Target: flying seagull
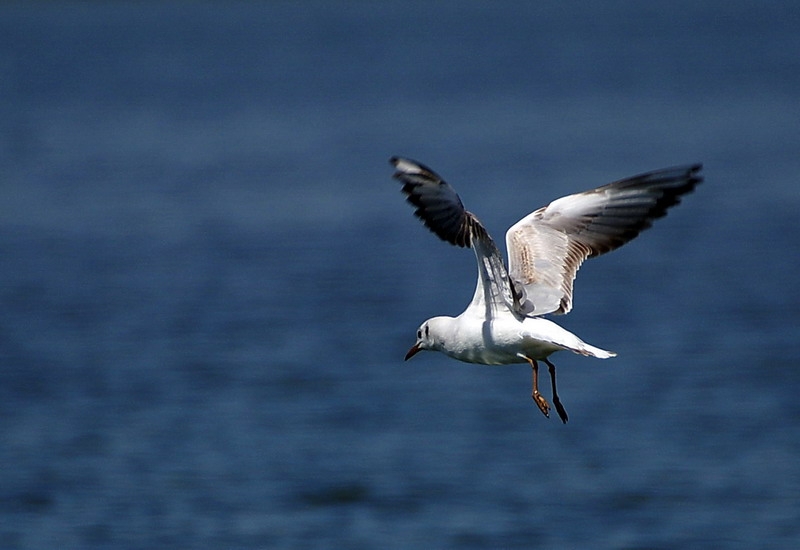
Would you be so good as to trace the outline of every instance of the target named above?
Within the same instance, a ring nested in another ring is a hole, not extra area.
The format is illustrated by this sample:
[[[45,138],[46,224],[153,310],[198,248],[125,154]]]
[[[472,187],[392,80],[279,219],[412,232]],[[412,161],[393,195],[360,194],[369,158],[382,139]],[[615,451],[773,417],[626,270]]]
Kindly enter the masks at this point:
[[[493,240],[476,216],[465,209],[459,196],[439,175],[421,163],[405,158],[393,157],[389,160],[396,170],[393,177],[402,182],[407,201],[415,207],[415,213],[431,231],[443,240],[460,247],[471,247],[476,255],[478,270],[477,286],[472,301],[458,317],[439,316],[428,319],[418,329],[415,342],[405,357],[406,361],[422,350],[438,351],[461,361],[491,365],[529,363],[532,369],[532,398],[545,416],[549,417],[550,406],[538,388],[538,360],[546,364],[551,378],[553,403],[562,422],[567,423],[568,416],[557,394],[555,365],[547,358],[554,352],[563,350],[603,359],[614,357],[615,353],[592,346],[543,316],[549,314],[567,314],[572,308],[573,281],[583,261],[611,251],[630,241],[680,201],[682,195],[690,193],[701,181],[701,163],[653,171],[617,181],[594,189],[560,198],[524,217],[506,232],[507,266]]]

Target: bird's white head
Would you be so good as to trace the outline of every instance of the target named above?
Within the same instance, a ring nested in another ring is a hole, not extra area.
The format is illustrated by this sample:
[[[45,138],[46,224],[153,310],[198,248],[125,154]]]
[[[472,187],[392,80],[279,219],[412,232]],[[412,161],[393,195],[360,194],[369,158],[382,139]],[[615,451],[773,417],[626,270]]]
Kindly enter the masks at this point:
[[[405,357],[406,361],[420,351],[424,350],[441,351],[444,341],[443,337],[446,331],[446,327],[453,321],[453,317],[434,317],[424,322],[419,328],[416,335],[416,342],[409,350]]]

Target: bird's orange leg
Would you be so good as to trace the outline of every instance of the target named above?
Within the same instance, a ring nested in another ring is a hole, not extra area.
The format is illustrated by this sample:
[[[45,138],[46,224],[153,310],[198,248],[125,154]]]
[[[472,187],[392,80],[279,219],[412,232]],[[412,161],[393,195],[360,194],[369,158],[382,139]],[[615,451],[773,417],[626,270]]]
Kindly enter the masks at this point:
[[[538,389],[538,363],[534,360],[526,356],[522,357],[528,361],[532,368],[532,392],[531,397],[545,416],[549,418],[549,411],[550,407],[547,401],[540,393]]]

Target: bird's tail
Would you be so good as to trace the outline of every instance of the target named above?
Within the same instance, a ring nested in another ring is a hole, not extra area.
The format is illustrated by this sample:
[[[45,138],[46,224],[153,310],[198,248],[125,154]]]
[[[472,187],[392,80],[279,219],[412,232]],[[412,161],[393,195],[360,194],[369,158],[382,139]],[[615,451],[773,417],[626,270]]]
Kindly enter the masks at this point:
[[[606,359],[614,357],[617,355],[615,352],[604,350],[583,342],[581,346],[576,352],[586,356],[591,356],[602,359]]]

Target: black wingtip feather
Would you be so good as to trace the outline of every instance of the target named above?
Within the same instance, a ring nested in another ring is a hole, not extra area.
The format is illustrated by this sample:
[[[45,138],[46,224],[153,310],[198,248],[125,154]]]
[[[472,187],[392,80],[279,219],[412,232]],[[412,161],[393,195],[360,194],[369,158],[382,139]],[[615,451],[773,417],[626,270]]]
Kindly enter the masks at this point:
[[[606,210],[620,213],[620,221],[612,217],[599,218],[591,223],[593,231],[604,232],[603,226],[607,227],[607,233],[614,236],[603,248],[594,248],[589,257],[598,256],[614,250],[638,236],[641,232],[651,227],[654,221],[667,215],[669,210],[680,203],[684,195],[691,193],[704,179],[699,173],[702,168],[701,162],[690,165],[681,166],[645,173],[609,184],[598,189],[598,191],[608,187],[629,188],[646,186],[653,195],[659,195],[652,204],[640,206],[628,204],[622,204],[618,206],[609,206]],[[639,214],[641,221],[622,231],[616,225],[630,223],[623,218],[628,217],[640,207],[644,209]]]
[[[414,207],[414,213],[432,233],[444,241],[460,247],[472,247],[473,216],[464,210],[459,197],[455,194],[438,174],[423,164],[413,160],[392,155],[390,162],[397,170],[392,176],[403,183],[401,190],[406,196],[406,201]],[[440,186],[447,187],[446,196],[438,197],[435,191]]]

